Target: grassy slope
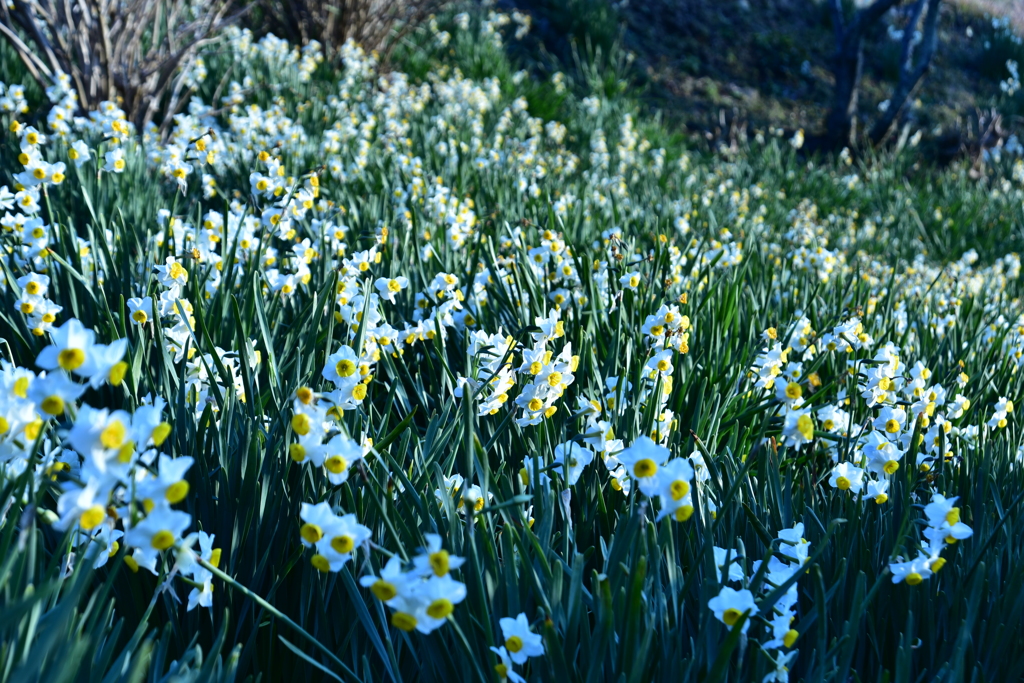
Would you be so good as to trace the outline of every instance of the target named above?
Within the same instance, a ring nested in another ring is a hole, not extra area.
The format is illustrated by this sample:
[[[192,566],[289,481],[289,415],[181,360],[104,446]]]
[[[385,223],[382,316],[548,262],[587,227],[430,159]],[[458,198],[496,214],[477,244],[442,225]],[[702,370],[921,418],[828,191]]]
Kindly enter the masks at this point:
[[[726,195],[715,195],[720,177],[764,190],[767,232],[748,246],[746,263],[734,272],[708,270],[708,288],[693,299],[694,346],[672,400],[681,425],[672,449],[687,453],[698,447],[690,429],[712,444],[721,478],[712,485],[721,502],[741,498],[713,523],[682,526],[644,524],[592,469],[581,482],[575,527],[560,516],[553,491],[533,491],[535,533],[508,509],[482,516],[474,536],[456,513],[409,498],[386,517],[377,506],[390,500],[390,482],[371,478],[344,493],[343,504],[375,529],[375,537],[412,551],[426,527],[440,530],[475,564],[463,574],[472,594],[454,617],[469,641],[447,629],[429,639],[403,636],[386,626],[386,610],[341,576],[325,581],[302,561],[295,533],[295,511],[314,479],[282,465],[288,407],[279,400],[316,374],[335,332],[332,324],[305,326],[315,308],[266,301],[271,332],[261,343],[277,350],[275,373],[260,369],[258,399],[243,407],[232,401],[227,424],[190,423],[183,397],[175,398],[177,445],[200,458],[200,471],[218,477],[196,479],[191,510],[222,538],[232,538],[231,572],[316,634],[367,680],[381,680],[392,666],[410,680],[470,680],[486,657],[495,618],[544,604],[553,623],[544,629],[552,659],[536,670],[534,680],[583,680],[598,662],[637,681],[704,673],[717,664],[726,632],[703,608],[718,582],[707,558],[709,541],[728,547],[740,540],[754,558],[764,550],[756,520],[770,520],[772,530],[803,518],[813,542],[828,549],[802,585],[800,674],[814,679],[839,672],[847,657],[868,679],[880,670],[938,672],[948,663],[954,681],[966,662],[995,677],[1013,671],[1022,607],[1003,595],[1020,595],[1020,536],[999,526],[1020,499],[1021,470],[1012,468],[1010,443],[989,446],[978,473],[939,471],[941,485],[958,492],[977,535],[937,580],[916,593],[891,585],[879,569],[902,538],[912,490],[926,483],[909,473],[893,492],[895,510],[883,513],[831,495],[820,486],[822,462],[788,460],[781,476],[779,455],[754,445],[779,426],[732,391],[755,349],[758,329],[790,321],[796,308],[813,312],[815,326],[825,330],[850,302],[863,304],[869,288],[850,273],[824,288],[781,266],[770,249],[802,199],[814,201],[822,217],[878,216],[884,230],[847,245],[846,251],[874,254],[885,265],[926,252],[930,262],[947,262],[974,246],[986,262],[1020,245],[1019,201],[993,198],[956,168],[931,185],[904,183],[911,163],[898,158],[854,168],[810,166],[779,140],[735,158],[693,156],[699,191],[714,195],[695,233],[714,238],[719,221],[745,234]],[[578,428],[562,414],[548,429],[526,433],[457,412],[447,393],[441,365],[465,366],[460,347],[423,349],[411,384],[402,379],[402,360],[382,371],[381,388],[362,421],[384,438],[412,405],[422,406],[410,432],[385,454],[396,480],[407,470],[428,502],[443,473],[465,469],[477,442],[493,446],[485,455],[501,500],[517,492],[513,467],[526,451],[546,452]],[[225,585],[213,616],[182,613],[166,595],[155,606],[164,641],[154,638],[154,672],[187,649],[193,632],[208,651],[222,628],[228,643],[239,642],[242,670],[319,678],[319,671],[281,648],[278,637],[301,640]],[[630,333],[664,294],[654,285],[639,304],[615,315],[587,315],[566,330],[575,348],[594,349],[583,361],[580,381],[598,385],[601,374],[635,373],[640,341]],[[460,168],[487,224],[481,230],[497,241],[504,222],[546,226],[551,219],[545,202],[529,202],[509,190],[504,176],[479,178]],[[109,227],[125,241],[152,224],[155,207],[175,202],[166,188],[144,183],[142,167],[103,190],[101,211],[125,210],[129,223],[110,219]],[[683,148],[669,129],[640,114],[632,92],[618,88],[624,72],[576,70],[566,63],[580,91],[610,94],[610,123],[632,111],[642,132],[677,158]],[[219,296],[200,311],[210,315],[199,335],[205,350],[258,336],[255,308],[266,303],[246,287],[237,319],[230,315],[231,296]],[[580,114],[576,97],[556,95],[547,83],[527,82],[521,90],[508,86],[507,100],[524,93],[533,112],[571,125],[572,145],[583,156],[595,123]],[[631,241],[648,249],[659,231],[671,233],[667,213],[651,211],[641,215],[603,215],[591,226],[578,215],[564,229],[587,258],[604,254],[586,247],[597,231],[628,220]],[[974,306],[947,343],[926,335],[915,352],[947,375],[992,315]],[[517,65],[471,43],[457,43],[449,60],[471,77],[508,76]],[[127,326],[105,322],[102,288],[83,286],[64,272],[58,287],[81,298],[71,311],[111,337]],[[131,628],[140,623],[156,581],[143,574],[117,585],[119,613]],[[389,207],[374,200],[384,186],[327,188],[338,201],[361,209],[367,233]],[[690,195],[684,173],[675,172],[661,180],[645,179],[634,189],[645,207]],[[1003,391],[1019,397],[1021,380],[986,367],[979,349],[979,407]],[[83,230],[90,222],[74,187],[65,187],[54,218]],[[146,355],[146,381],[172,397],[174,368]],[[740,680],[764,673],[764,662],[752,647],[742,670],[716,669],[714,674]],[[532,314],[498,308],[483,324],[529,326]],[[59,552],[23,572],[27,582],[36,571],[51,591]],[[637,412],[622,416],[619,434],[631,439],[652,415]],[[336,75],[325,70],[306,94],[315,100],[334,90]],[[409,73],[426,73],[428,61],[414,49],[398,58]],[[446,270],[471,272],[470,256],[445,253]],[[409,245],[399,241],[386,265],[398,273]],[[869,618],[861,620],[864,592],[877,585]],[[746,478],[744,456],[753,451],[759,477]],[[833,243],[847,235],[842,219],[826,236]],[[864,178],[855,192],[841,179],[852,171]],[[652,271],[651,283],[666,274],[663,253]],[[843,368],[829,362],[820,371],[841,379]],[[115,310],[121,285],[111,278],[108,287]],[[846,520],[825,544],[830,519]],[[316,164],[312,156],[293,160],[298,169]],[[30,364],[33,348],[17,349],[22,362]],[[891,293],[877,304],[886,313],[896,297]],[[100,614],[78,637],[110,619]],[[989,539],[1000,539],[993,551],[981,553]],[[38,545],[53,553],[59,538]],[[214,486],[232,495],[213,500]],[[272,427],[260,437],[265,412]],[[416,272],[417,288],[431,274]]]

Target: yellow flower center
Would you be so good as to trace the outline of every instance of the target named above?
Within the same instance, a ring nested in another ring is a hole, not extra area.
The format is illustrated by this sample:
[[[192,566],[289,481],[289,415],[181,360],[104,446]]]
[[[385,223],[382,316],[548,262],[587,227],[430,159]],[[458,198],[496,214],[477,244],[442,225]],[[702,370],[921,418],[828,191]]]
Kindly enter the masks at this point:
[[[170,485],[165,493],[165,497],[169,503],[176,504],[180,502],[185,498],[189,491],[189,485],[187,481],[181,480]]]
[[[291,422],[291,426],[296,433],[303,436],[309,433],[312,425],[310,418],[306,415],[302,413],[294,415]]]
[[[119,420],[115,419],[100,433],[100,443],[107,449],[116,449],[120,448],[124,441],[126,434],[126,429],[123,423]]]
[[[733,608],[729,608],[724,611],[723,616],[723,622],[727,625],[731,627],[736,624],[736,623],[742,615],[742,613],[739,609]]]
[[[885,431],[890,434],[894,434],[900,431],[900,427],[899,422],[894,419],[889,419],[885,424]]]
[[[336,364],[336,373],[341,377],[350,377],[356,372],[356,366],[351,360],[343,359]]]
[[[339,455],[333,455],[325,461],[325,465],[328,471],[333,474],[339,474],[345,471],[348,466],[346,459]]]
[[[331,547],[337,552],[341,554],[346,554],[351,552],[354,547],[354,539],[350,536],[344,535],[334,537],[331,541]]]
[[[675,512],[674,516],[677,521],[681,522],[685,522],[692,516],[694,509],[692,505],[683,505],[678,508]]]
[[[393,598],[397,595],[397,589],[393,584],[382,579],[378,579],[370,587],[371,592],[380,600],[385,602]]]
[[[84,511],[81,516],[80,524],[83,530],[91,530],[98,526],[105,518],[105,510],[103,506],[96,504]]]
[[[785,394],[788,399],[793,400],[801,398],[802,394],[802,387],[798,383],[794,382],[790,382],[787,386],[785,390]]]
[[[175,541],[175,535],[170,531],[165,529],[157,532],[151,539],[151,547],[159,551],[165,550],[171,547]]]
[[[805,414],[800,416],[797,421],[797,429],[805,440],[809,441],[813,438],[814,428],[813,421],[810,416]]]
[[[72,371],[80,367],[85,362],[85,354],[83,350],[69,348],[61,351],[58,355],[58,363],[61,368],[68,371]]]
[[[301,527],[300,532],[301,537],[310,544],[316,543],[323,538],[323,531],[321,527],[315,524],[307,523]]]
[[[908,574],[905,578],[906,583],[912,586],[920,584],[923,580],[923,578],[918,572],[913,572]]]
[[[447,551],[443,549],[429,555],[429,563],[435,575],[439,577],[445,576],[449,571],[449,555]]]
[[[159,447],[164,442],[171,432],[171,428],[170,424],[166,422],[162,422],[154,429],[151,435],[151,438],[154,444]]]
[[[681,480],[675,480],[670,486],[670,490],[673,500],[677,501],[683,498],[688,493],[690,488],[688,482]]]
[[[330,563],[325,556],[317,554],[312,557],[310,562],[313,567],[322,573],[326,573],[330,571]]]
[[[518,653],[522,649],[524,644],[521,638],[514,635],[505,640],[505,646],[508,651],[512,653]]]
[[[391,618],[392,625],[401,630],[407,632],[411,631],[416,628],[417,620],[413,615],[402,612],[395,612]]]
[[[64,401],[60,396],[52,395],[45,398],[40,405],[43,411],[52,416],[60,415],[64,409]]]
[[[124,361],[120,361],[111,368],[109,375],[109,383],[113,386],[119,386],[123,380],[128,368],[128,363]]]
[[[945,519],[948,524],[953,525],[957,524],[960,520],[960,510],[958,507],[954,507],[946,514]]]
[[[652,476],[657,472],[658,468],[657,464],[652,459],[644,458],[635,463],[633,471],[635,476],[638,478],[646,478]]]
[[[427,608],[426,612],[431,618],[438,619],[443,619],[452,613],[454,607],[451,601],[441,597],[440,599],[434,600]]]

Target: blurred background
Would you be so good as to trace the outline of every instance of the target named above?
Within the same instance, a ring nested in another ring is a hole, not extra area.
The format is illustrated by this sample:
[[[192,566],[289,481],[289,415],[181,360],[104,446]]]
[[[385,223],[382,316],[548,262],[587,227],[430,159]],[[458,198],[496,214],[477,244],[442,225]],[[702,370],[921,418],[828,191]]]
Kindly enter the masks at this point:
[[[1024,27],[1024,0],[652,0],[610,3],[593,0],[520,0],[506,3],[534,15],[534,35],[545,49],[562,60],[571,59],[572,44],[608,51],[618,42],[635,57],[631,72],[642,89],[642,98],[669,119],[676,119],[692,137],[707,139],[712,145],[732,144],[736,137],[782,129],[789,135],[803,128],[809,152],[820,148],[839,149],[849,144],[899,144],[902,131],[917,138],[923,158],[945,165],[956,158],[1016,146],[1013,136],[1021,127],[1024,101],[1017,70],[1024,61],[1024,48],[1019,37]],[[839,92],[844,69],[857,64],[860,72],[851,92]],[[828,124],[832,113],[848,109],[850,129]]]
[[[554,73],[568,66],[607,67],[601,59],[626,61],[604,70],[624,79],[647,107],[658,112],[675,130],[717,150],[735,148],[752,135],[803,133],[806,152],[918,146],[921,160],[942,165],[965,158],[978,176],[991,154],[1016,153],[1024,108],[1017,65],[1024,63],[1024,0],[589,0],[482,0],[479,4],[530,16],[532,27],[524,39],[510,42],[516,58],[536,71]],[[271,33],[300,45],[315,39],[334,55],[348,37],[379,53],[384,63],[409,32],[452,4],[441,0],[140,0],[113,2],[108,0],[27,0],[0,6],[0,79],[10,82],[27,69],[44,89],[57,72],[71,75],[85,112],[103,100],[117,101],[136,125],[166,122],[185,104],[173,75],[188,66],[202,44],[227,24],[243,25],[258,38]],[[155,36],[141,29],[166,18],[167,34]]]

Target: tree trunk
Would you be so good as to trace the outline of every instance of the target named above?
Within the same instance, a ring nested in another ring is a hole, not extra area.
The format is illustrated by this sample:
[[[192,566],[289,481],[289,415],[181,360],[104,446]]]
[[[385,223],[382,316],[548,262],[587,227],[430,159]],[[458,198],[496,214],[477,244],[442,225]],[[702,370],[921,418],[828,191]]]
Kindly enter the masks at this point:
[[[859,35],[840,42],[835,59],[834,71],[835,77],[835,93],[832,107],[827,120],[827,136],[830,147],[837,150],[851,145],[855,136],[859,86],[863,67],[863,40]]]
[[[903,0],[877,0],[857,10],[848,23],[845,18],[841,0],[831,0],[829,5],[836,37],[836,52],[833,65],[835,80],[835,93],[833,103],[826,122],[826,143],[834,149],[852,146],[856,130],[856,118],[859,88],[863,67],[863,45],[865,32],[890,9]]]
[[[889,101],[889,106],[875,124],[870,133],[872,144],[877,146],[887,138],[911,94],[916,88],[927,71],[937,47],[937,29],[941,0],[917,0],[909,23],[904,34],[900,65],[899,80]],[[926,4],[927,10],[922,35],[920,51],[915,66],[913,36]]]

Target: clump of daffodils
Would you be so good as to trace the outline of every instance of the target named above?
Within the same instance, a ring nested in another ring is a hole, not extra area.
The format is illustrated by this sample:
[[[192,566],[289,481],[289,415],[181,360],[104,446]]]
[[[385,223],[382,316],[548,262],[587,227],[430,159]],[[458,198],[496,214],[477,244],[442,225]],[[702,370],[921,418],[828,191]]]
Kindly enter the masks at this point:
[[[915,558],[908,560],[898,557],[889,566],[893,583],[905,582],[911,586],[919,584],[936,573],[946,564],[946,559],[940,556],[945,548],[973,535],[973,530],[960,520],[961,510],[955,505],[957,497],[947,498],[939,493],[933,493],[930,501],[924,508],[926,524],[922,532],[923,540],[920,550]]]
[[[454,610],[456,605],[464,600],[467,594],[465,585],[452,577],[450,572],[459,568],[464,562],[464,558],[452,555],[443,547],[442,538],[436,534],[425,534],[426,544],[412,559],[411,563],[406,563],[396,556],[391,557],[377,575],[366,575],[359,579],[360,584],[369,589],[372,594],[391,608],[391,624],[402,631],[417,631],[424,634],[428,634],[441,627]]]
[[[212,574],[196,561],[198,557],[216,566],[221,552],[212,546],[213,538],[202,533],[187,533],[193,522],[191,514],[179,509],[191,491],[187,475],[194,462],[191,457],[168,455],[171,426],[163,419],[164,399],[148,397],[134,412],[94,407],[80,400],[87,390],[122,385],[128,369],[125,338],[106,344],[97,343],[95,333],[73,318],[49,332],[51,341],[36,357],[39,373],[0,360],[0,384],[3,388],[0,404],[0,475],[10,481],[31,470],[37,488],[54,484],[59,492],[51,521],[58,531],[72,531],[72,546],[96,568],[103,566],[126,545],[124,560],[133,572],[144,568],[153,573],[189,576],[194,587],[187,607],[211,606]]]

